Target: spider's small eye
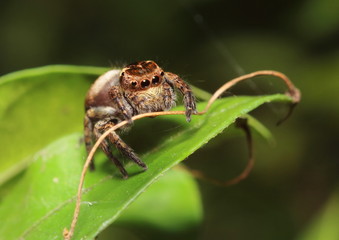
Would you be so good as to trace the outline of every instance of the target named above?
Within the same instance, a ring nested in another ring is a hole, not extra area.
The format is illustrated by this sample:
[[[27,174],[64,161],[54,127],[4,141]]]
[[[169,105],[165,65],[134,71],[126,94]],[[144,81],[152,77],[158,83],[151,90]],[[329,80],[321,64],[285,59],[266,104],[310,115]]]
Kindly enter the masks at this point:
[[[164,76],[164,72],[161,72],[161,76]]]
[[[131,85],[134,87],[138,84],[136,83],[138,82],[134,81],[130,83],[132,84]]]
[[[147,87],[150,85],[150,81],[146,79],[144,80],[142,80],[141,85],[142,88],[146,88]]]
[[[158,76],[154,76],[152,79],[152,83],[154,84],[158,84],[160,79],[159,78]]]
[[[123,73],[122,71],[121,76],[124,76],[124,72]]]

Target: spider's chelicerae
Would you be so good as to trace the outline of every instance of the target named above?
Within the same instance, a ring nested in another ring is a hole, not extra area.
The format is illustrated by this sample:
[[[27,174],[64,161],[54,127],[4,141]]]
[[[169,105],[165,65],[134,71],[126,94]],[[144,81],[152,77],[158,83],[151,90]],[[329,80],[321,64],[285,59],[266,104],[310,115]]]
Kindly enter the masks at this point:
[[[132,116],[143,113],[151,112],[166,111],[175,106],[176,96],[175,89],[177,89],[182,93],[186,112],[186,118],[189,122],[192,113],[196,113],[196,108],[195,99],[189,86],[177,75],[169,72],[164,72],[154,61],[142,61],[134,63],[128,65],[120,71],[114,70],[109,71],[99,77],[90,88],[87,94],[85,102],[85,112],[84,127],[85,141],[87,152],[91,150],[94,140],[98,139],[103,133],[114,125],[124,120],[131,120]],[[119,136],[115,131],[108,135],[108,140],[104,140],[101,144],[101,148],[110,160],[117,166],[124,178],[128,178],[128,174],[120,161],[111,153],[110,146],[113,144],[124,155],[146,170],[147,166],[135,153]],[[92,160],[91,168],[93,169],[94,165]]]

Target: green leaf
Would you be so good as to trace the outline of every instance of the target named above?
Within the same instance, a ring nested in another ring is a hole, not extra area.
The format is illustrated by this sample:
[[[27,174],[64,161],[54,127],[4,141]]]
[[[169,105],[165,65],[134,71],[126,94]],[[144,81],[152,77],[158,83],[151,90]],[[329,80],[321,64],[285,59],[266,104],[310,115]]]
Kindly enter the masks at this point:
[[[147,227],[151,227],[169,232],[175,232],[185,230],[197,225],[202,221],[202,209],[199,192],[196,182],[191,175],[179,166],[174,168],[166,173],[166,174],[148,188],[146,192],[139,197],[138,200],[129,206],[117,220],[118,223],[128,225]]]
[[[166,126],[158,123],[174,122],[178,127],[163,139],[156,139],[151,148],[147,149],[141,157],[147,164],[149,168],[146,172],[141,172],[137,165],[129,164],[127,169],[131,176],[128,180],[122,180],[115,168],[105,161],[103,157],[97,159],[97,170],[86,177],[84,194],[78,223],[75,232],[74,239],[86,238],[91,239],[115,220],[126,207],[151,184],[168,170],[186,158],[196,150],[201,147],[235,121],[235,119],[245,114],[264,103],[273,101],[284,102],[290,102],[291,98],[281,94],[253,97],[233,97],[217,100],[206,115],[198,116],[192,116],[192,123],[187,123],[184,116],[169,116],[137,121],[135,125],[141,123],[153,130],[155,126]],[[35,156],[35,161],[29,168],[20,181],[4,199],[0,208],[0,219],[7,219],[0,227],[0,236],[6,236],[6,239],[17,239],[21,236],[25,239],[62,239],[61,231],[70,224],[74,208],[75,193],[85,155],[84,147],[79,142],[79,135],[72,135],[53,144]],[[197,109],[202,109],[206,103],[199,103]]]
[[[6,216],[6,222],[4,228],[0,228],[0,236],[6,236],[6,239],[16,239],[20,236],[26,239],[26,233],[29,237],[31,230],[38,231],[39,227],[34,224],[35,219],[42,222],[52,214],[60,208],[69,203],[76,190],[76,186],[79,180],[79,176],[85,155],[85,151],[82,146],[79,152],[79,145],[81,136],[78,134],[73,134],[54,143],[36,155],[37,159],[28,170],[10,195],[15,198],[20,197],[24,198],[22,207],[16,207],[15,210],[6,207],[6,202],[8,199],[4,201],[4,207],[0,207],[0,217]],[[122,222],[132,222],[135,224],[145,223],[169,230],[176,230],[185,227],[190,227],[198,223],[201,219],[201,204],[199,198],[199,193],[195,182],[189,174],[180,170],[171,171],[157,182],[142,196],[141,201],[137,201],[126,213],[122,219]],[[104,171],[97,175],[93,174],[88,176],[89,180],[97,182],[111,180]],[[13,231],[14,235],[5,231],[15,227],[15,221],[20,221],[23,226],[22,234],[18,235]],[[151,206],[156,196],[161,203],[156,208],[148,209],[144,209],[149,213],[144,215],[141,214],[143,207]],[[70,177],[68,168],[71,168],[74,175]],[[174,218],[174,214],[171,208],[179,211]],[[96,205],[96,202],[88,203],[84,203]],[[166,191],[164,195],[164,186],[166,186]],[[67,220],[62,223],[68,225]],[[39,175],[43,175],[43,177],[36,177]],[[45,239],[41,237],[35,239]],[[98,159],[102,161],[106,159]],[[20,205],[20,201],[16,201]],[[47,240],[48,233],[46,233]]]
[[[0,144],[1,148],[0,163],[0,185],[15,175],[27,166],[32,159],[31,156],[49,143],[62,136],[82,129],[83,113],[83,103],[85,95],[90,85],[96,78],[100,74],[106,71],[106,68],[69,66],[55,65],[20,71],[0,77]]]

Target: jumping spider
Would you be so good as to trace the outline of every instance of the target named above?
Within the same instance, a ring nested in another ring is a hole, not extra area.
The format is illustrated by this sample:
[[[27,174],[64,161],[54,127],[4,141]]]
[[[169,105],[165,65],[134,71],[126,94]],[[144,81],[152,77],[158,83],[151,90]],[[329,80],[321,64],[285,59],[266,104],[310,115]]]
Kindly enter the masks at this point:
[[[88,92],[85,101],[84,133],[87,152],[91,150],[94,140],[98,139],[105,131],[114,125],[124,120],[131,121],[131,117],[138,114],[149,112],[166,111],[175,106],[176,97],[175,88],[179,90],[182,94],[186,111],[186,120],[189,122],[192,113],[196,113],[196,105],[194,96],[189,86],[177,75],[169,72],[164,72],[154,61],[142,61],[127,65],[122,71],[112,70],[105,73],[98,78],[91,87]],[[115,145],[118,150],[124,155],[146,170],[147,166],[119,136],[115,131],[108,135],[108,139],[102,142],[100,147],[107,156],[118,168],[124,178],[128,178],[128,174],[122,164],[112,153],[110,149],[111,144]],[[91,170],[95,168],[92,160]]]

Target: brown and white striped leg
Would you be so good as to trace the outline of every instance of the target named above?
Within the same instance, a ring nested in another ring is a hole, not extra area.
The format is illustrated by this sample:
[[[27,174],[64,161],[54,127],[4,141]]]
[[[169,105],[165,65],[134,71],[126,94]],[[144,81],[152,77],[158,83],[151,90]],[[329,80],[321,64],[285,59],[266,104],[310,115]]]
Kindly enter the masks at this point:
[[[172,84],[170,84],[166,82],[166,83],[163,84],[163,90],[165,94],[163,94],[163,98],[165,107],[165,110],[169,110],[176,105],[175,100],[176,102],[176,96],[173,89]]]
[[[94,125],[92,119],[102,119],[111,118],[111,117],[116,115],[116,111],[114,108],[110,107],[102,107],[98,106],[100,107],[92,107],[87,110],[85,115],[84,122],[84,135],[85,139],[84,139],[86,147],[87,152],[88,154],[91,150],[93,146],[95,138],[94,137],[93,131],[94,129]],[[95,166],[94,163],[94,159],[92,159],[90,166],[90,170],[94,170]]]
[[[112,153],[108,143],[106,139],[100,144],[100,147],[106,155],[115,165],[118,168],[122,175],[124,179],[128,178],[128,174],[126,170],[123,166],[122,164]],[[97,122],[100,124],[96,124],[94,129],[94,133],[97,140],[102,134],[102,129],[103,129],[100,122]]]
[[[191,114],[193,114],[197,113],[196,107],[195,98],[188,84],[183,81],[178,75],[168,72],[166,72],[164,76],[165,76],[166,81],[173,85],[176,88],[181,92],[184,97],[184,103],[186,111],[186,120],[189,122],[191,118]]]
[[[111,143],[115,145],[120,152],[133,161],[145,170],[147,170],[147,167],[145,163],[135,154],[134,150],[130,147],[121,139],[117,133],[113,131],[108,136],[109,139]]]

